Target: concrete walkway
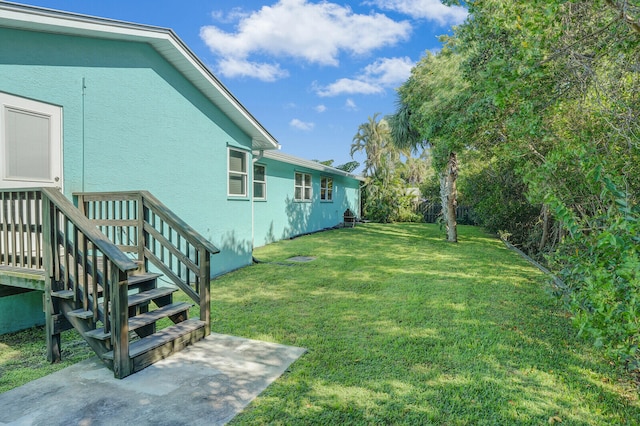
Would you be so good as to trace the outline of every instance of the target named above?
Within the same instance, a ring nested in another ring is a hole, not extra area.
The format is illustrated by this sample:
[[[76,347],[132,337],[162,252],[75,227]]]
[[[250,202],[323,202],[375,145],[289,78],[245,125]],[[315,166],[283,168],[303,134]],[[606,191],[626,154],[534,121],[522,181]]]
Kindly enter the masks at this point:
[[[216,334],[212,334],[205,339],[123,380],[113,379],[113,373],[96,358],[87,360],[7,392],[0,394],[0,425],[66,425],[96,426],[106,425],[222,425],[233,418],[304,353],[305,349]]]

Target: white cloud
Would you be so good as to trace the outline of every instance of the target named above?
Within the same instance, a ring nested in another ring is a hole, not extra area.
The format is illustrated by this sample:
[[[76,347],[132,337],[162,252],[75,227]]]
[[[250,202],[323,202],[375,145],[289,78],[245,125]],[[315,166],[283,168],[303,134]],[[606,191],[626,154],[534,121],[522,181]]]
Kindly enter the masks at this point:
[[[409,57],[381,58],[364,68],[363,78],[368,81],[374,81],[378,84],[384,87],[396,87],[401,84],[409,78],[412,69],[415,64]]]
[[[383,9],[390,10],[402,13],[417,19],[425,19],[436,22],[442,26],[454,25],[461,24],[466,19],[468,12],[466,8],[459,6],[445,6],[438,0],[373,0],[365,2],[365,4],[374,5]]]
[[[358,109],[357,106],[354,101],[350,98],[348,98],[345,102],[344,108],[348,110],[354,111]]]
[[[315,86],[316,95],[323,97],[336,96],[344,94],[363,94],[365,95],[383,93],[386,88],[394,88],[400,85],[409,78],[411,70],[415,63],[408,57],[401,58],[381,58],[364,68],[361,73],[354,78],[342,78],[326,86]]]
[[[232,23],[246,17],[248,13],[243,11],[241,7],[236,7],[226,14],[221,11],[214,11],[210,14],[214,20],[223,23]]]
[[[327,109],[326,105],[320,104],[313,108],[317,111],[315,112],[321,113],[325,112]]]
[[[329,84],[328,86],[317,88],[316,93],[322,97],[329,97],[344,94],[374,94],[381,93],[385,90],[378,85],[354,79],[342,78],[333,83]]]
[[[281,69],[279,64],[271,64],[251,62],[242,59],[232,58],[226,58],[219,61],[217,65],[217,71],[222,75],[229,77],[247,77],[256,78],[262,81],[271,82],[288,76],[289,74],[287,70]]]
[[[289,125],[297,129],[305,131],[309,131],[313,129],[315,125],[313,122],[304,122],[296,118],[295,118],[290,121]]]
[[[412,28],[407,21],[397,22],[381,14],[355,14],[350,7],[328,2],[311,3],[306,0],[279,0],[274,6],[264,6],[259,10],[246,15],[234,10],[233,16],[237,17],[236,32],[231,34],[215,26],[201,27],[200,36],[214,54],[220,57],[222,61],[234,61],[238,63],[252,64],[248,59],[252,54],[277,58],[293,58],[316,64],[338,66],[340,53],[365,54],[384,46],[393,45],[408,38]],[[226,76],[233,77],[239,74],[225,75],[226,69],[221,67],[219,71]],[[214,14],[219,19],[227,18],[218,14]],[[283,76],[276,73],[271,77]]]

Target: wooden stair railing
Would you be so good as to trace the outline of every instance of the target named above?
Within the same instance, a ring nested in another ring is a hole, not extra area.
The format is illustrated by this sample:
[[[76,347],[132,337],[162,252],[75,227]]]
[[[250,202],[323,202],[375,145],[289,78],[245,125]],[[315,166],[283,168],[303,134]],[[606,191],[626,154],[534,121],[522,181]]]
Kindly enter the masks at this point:
[[[42,194],[40,190],[15,190],[1,189],[0,194],[0,266],[37,270],[43,270],[41,246],[42,242],[42,216],[41,212],[42,204],[41,200]]]
[[[114,244],[125,252],[129,252],[144,264],[144,269],[148,271],[151,264],[169,279],[200,307],[200,320],[205,323],[205,335],[210,334],[210,256],[220,252],[217,248],[164,205],[148,191],[128,191],[121,192],[75,193],[80,211]]]
[[[60,333],[73,327],[79,331],[99,357],[113,370],[116,378],[126,377],[202,338],[210,333],[209,287],[210,283],[210,256],[219,251],[172,213],[150,194],[145,192],[121,194],[107,203],[88,200],[93,194],[80,194],[82,211],[55,189],[42,188],[21,190],[0,189],[0,276],[4,285],[43,290],[46,321],[47,357],[52,362],[60,360]],[[150,262],[200,305],[200,320],[187,318],[192,304],[183,302],[174,303],[172,296],[177,287],[157,287],[158,274],[147,272]],[[156,321],[167,317],[176,324],[156,332]],[[135,332],[140,339],[129,340]],[[159,308],[150,311],[152,302]]]
[[[43,263],[47,272],[45,279],[45,314],[47,318],[47,351],[49,360],[55,361],[60,359],[60,331],[55,325],[63,323],[62,318],[69,320],[64,304],[55,296],[70,292],[73,302],[92,314],[94,321],[101,315],[105,328],[111,332],[110,342],[114,352],[112,368],[116,377],[121,378],[132,374],[133,368],[129,353],[128,304],[128,273],[137,269],[137,265],[113,244],[65,197],[56,189],[42,188]],[[103,348],[88,340],[93,349],[100,355],[104,352]],[[102,307],[98,303],[99,285],[103,296]],[[60,321],[49,320],[58,317]]]
[[[90,314],[94,322],[84,325],[86,331],[100,319],[111,334],[109,345],[114,351],[113,361],[109,364],[117,377],[124,377],[132,373],[132,364],[129,354],[128,317],[128,272],[137,269],[137,265],[113,244],[66,198],[58,190],[51,188],[34,189],[0,190],[2,216],[1,221],[0,266],[5,269],[12,268],[16,271],[37,271],[44,274],[44,305],[46,324],[47,358],[53,362],[60,360],[60,333],[70,328],[74,321],[68,314],[71,310],[79,307]],[[97,345],[87,340],[99,356],[106,351],[105,345]],[[102,306],[98,306],[98,292],[103,295]]]

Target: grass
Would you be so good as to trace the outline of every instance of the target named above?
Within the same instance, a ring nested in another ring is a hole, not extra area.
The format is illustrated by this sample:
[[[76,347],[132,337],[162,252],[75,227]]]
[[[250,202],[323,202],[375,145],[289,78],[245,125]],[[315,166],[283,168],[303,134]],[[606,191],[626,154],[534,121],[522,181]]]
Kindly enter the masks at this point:
[[[62,362],[54,364],[48,362],[46,356],[45,332],[43,327],[35,327],[24,331],[0,336],[0,394],[14,388],[74,364],[95,355],[83,338],[74,330],[63,333],[61,337],[62,357]]]
[[[542,424],[562,420],[563,424],[637,424],[640,420],[640,407],[637,391],[593,349],[577,340],[569,319],[546,291],[545,277],[495,239],[474,227],[461,227],[459,245],[446,244],[437,227],[423,224],[369,225],[328,232],[273,244],[256,251],[255,256],[265,262],[224,276],[213,283],[213,331],[304,347],[310,351],[293,364],[289,372],[265,391],[233,424],[445,424],[449,425],[504,424]],[[291,265],[286,259],[296,255],[317,257],[313,262]]]
[[[460,227],[460,244],[447,244],[436,226],[422,224],[370,225],[331,231],[275,243],[257,250],[254,255],[263,262],[231,273],[212,281],[212,331],[308,348],[308,352],[291,366],[288,372],[263,392],[232,424],[435,424],[458,425],[497,424],[547,424],[562,421],[562,425],[639,424],[640,414],[638,392],[631,380],[588,345],[576,339],[568,317],[547,292],[545,277],[496,239],[473,227]],[[5,376],[30,349],[15,341],[18,335],[0,336],[0,392],[7,389]],[[295,255],[316,257],[309,263],[295,263],[285,260]],[[34,355],[31,361],[41,369],[46,362]],[[14,377],[7,386],[22,384]]]

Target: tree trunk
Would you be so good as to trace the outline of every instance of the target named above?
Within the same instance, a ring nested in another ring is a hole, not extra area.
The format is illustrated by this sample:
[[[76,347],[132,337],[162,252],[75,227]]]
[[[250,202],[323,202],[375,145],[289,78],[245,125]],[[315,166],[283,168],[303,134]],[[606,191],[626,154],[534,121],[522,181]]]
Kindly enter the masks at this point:
[[[447,203],[446,213],[447,235],[447,240],[450,242],[457,242],[457,224],[456,219],[457,197],[457,191],[456,182],[458,174],[457,163],[457,157],[455,152],[450,152],[446,173]]]
[[[447,175],[446,170],[441,173],[439,180],[440,184],[441,210],[442,220],[446,225],[448,214],[448,191],[449,193],[447,182]]]
[[[549,209],[548,205],[544,204],[542,208],[542,236],[539,245],[538,251],[541,253],[546,245],[549,237]]]

